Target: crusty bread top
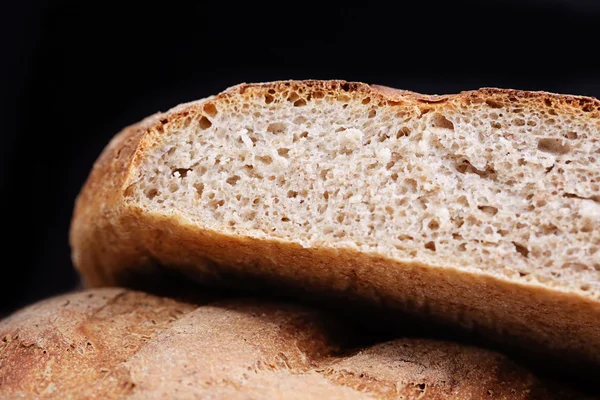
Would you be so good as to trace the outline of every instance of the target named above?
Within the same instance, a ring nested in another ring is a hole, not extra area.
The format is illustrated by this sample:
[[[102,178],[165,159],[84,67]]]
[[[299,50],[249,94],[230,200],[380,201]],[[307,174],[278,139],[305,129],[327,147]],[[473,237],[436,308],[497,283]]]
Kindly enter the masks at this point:
[[[575,394],[565,390],[551,390],[530,373],[499,354],[485,350],[451,343],[417,339],[400,339],[360,349],[352,347],[353,333],[340,321],[322,312],[290,305],[269,303],[253,300],[222,300],[205,304],[188,303],[122,289],[100,289],[60,296],[28,307],[0,322],[0,398],[91,398],[106,399],[119,398],[146,399],[159,398],[270,399],[484,399],[532,399],[575,398]]]

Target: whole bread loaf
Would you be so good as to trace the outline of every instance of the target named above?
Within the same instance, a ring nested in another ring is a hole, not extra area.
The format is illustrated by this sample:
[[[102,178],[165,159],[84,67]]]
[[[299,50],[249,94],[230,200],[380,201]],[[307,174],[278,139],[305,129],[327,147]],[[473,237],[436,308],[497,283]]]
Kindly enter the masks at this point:
[[[415,339],[400,339],[363,348],[352,347],[352,332],[332,316],[315,310],[248,299],[210,301],[191,303],[122,289],[108,288],[63,295],[28,307],[0,322],[0,398],[5,399],[159,399],[488,399],[534,399],[577,398],[575,393],[545,385],[533,375],[498,353],[452,343]]]
[[[236,86],[216,96],[180,106],[129,127],[113,139],[97,161],[77,201],[70,236],[73,260],[89,287],[120,284],[129,271],[151,270],[155,264],[189,271],[198,279],[228,275],[289,282],[311,289],[347,293],[423,316],[559,356],[600,363],[600,102],[592,98],[510,90],[485,89],[444,96],[429,96],[377,86],[339,81],[292,81]]]

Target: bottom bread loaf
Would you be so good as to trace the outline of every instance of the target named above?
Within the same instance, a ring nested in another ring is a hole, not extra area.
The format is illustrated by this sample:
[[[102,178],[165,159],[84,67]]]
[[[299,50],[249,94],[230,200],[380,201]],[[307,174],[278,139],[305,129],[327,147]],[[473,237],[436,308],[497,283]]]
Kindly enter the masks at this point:
[[[527,399],[580,398],[565,390],[550,389],[533,375],[498,353],[454,343],[414,339],[401,339],[357,348],[348,328],[333,316],[324,312],[295,306],[248,299],[186,302],[123,289],[99,289],[64,295],[29,306],[0,322],[0,398],[194,399]]]

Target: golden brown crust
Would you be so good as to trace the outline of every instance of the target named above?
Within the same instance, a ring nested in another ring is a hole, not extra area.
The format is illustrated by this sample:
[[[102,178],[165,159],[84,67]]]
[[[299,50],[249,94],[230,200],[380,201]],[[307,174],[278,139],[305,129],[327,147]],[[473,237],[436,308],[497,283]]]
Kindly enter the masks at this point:
[[[550,390],[533,375],[498,353],[452,343],[415,339],[400,339],[362,349],[340,348],[335,332],[349,332],[342,322],[322,312],[284,304],[265,303],[250,299],[219,301],[203,306],[121,289],[102,289],[62,296],[33,305],[0,322],[0,398],[141,398],[178,398],[363,399],[370,398],[393,399],[482,399],[536,399],[569,398],[576,395],[565,390]]]
[[[244,84],[233,87],[215,97],[179,106],[126,129],[114,139],[97,162],[77,202],[70,235],[74,262],[88,286],[115,285],[126,270],[150,270],[155,263],[193,270],[198,277],[218,275],[222,272],[273,280],[282,280],[311,288],[357,295],[373,302],[381,302],[418,315],[432,317],[499,340],[512,341],[533,351],[544,350],[557,357],[600,364],[600,301],[575,293],[568,293],[540,285],[523,284],[490,276],[445,268],[440,269],[418,264],[408,264],[350,250],[308,249],[276,241],[257,240],[200,230],[176,215],[166,216],[152,214],[126,202],[127,187],[136,181],[136,162],[143,157],[145,149],[159,143],[162,135],[183,122],[185,118],[199,116],[208,102],[228,102],[276,91],[295,90],[318,97],[325,92],[348,96],[367,95],[392,107],[408,107],[425,113],[435,107],[460,107],[483,102],[495,107],[507,102],[517,102],[537,107],[556,108],[562,113],[581,114],[598,125],[600,102],[592,98],[489,88],[454,95],[430,96],[378,86],[340,81],[288,81],[263,84]]]

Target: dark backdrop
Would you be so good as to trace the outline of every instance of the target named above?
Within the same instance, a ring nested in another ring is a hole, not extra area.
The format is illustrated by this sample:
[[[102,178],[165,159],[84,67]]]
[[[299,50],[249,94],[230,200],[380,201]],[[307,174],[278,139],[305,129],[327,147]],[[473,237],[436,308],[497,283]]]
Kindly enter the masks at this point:
[[[363,0],[360,7],[323,8],[325,4],[289,1],[270,8],[251,1],[239,6],[230,1],[188,2],[173,0],[157,5],[125,2],[65,1],[14,2],[3,14],[0,89],[2,124],[0,143],[0,180],[3,239],[0,275],[0,315],[25,304],[75,287],[77,278],[71,263],[67,236],[74,199],[99,153],[111,137],[123,127],[157,111],[218,92],[236,83],[283,79],[332,78],[370,82],[428,93],[447,93],[487,86],[542,90],[600,96],[600,71],[595,60],[599,42],[600,2],[570,0],[558,1],[395,1],[393,7]]]

